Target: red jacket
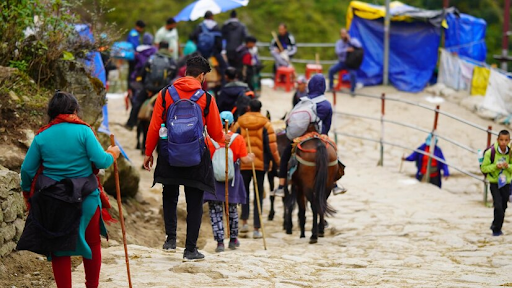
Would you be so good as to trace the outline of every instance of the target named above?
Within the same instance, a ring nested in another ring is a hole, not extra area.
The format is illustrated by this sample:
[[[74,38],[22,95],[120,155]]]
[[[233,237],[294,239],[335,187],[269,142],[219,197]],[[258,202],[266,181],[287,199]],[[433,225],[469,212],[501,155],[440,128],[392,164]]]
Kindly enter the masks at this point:
[[[162,104],[162,91],[164,91],[166,106],[166,111],[170,108],[168,107],[174,103],[167,90],[162,90],[160,91],[155,103],[154,109],[147,135],[145,155],[151,156],[159,140],[159,130],[164,122],[162,119],[162,114],[164,111]],[[221,120],[215,99],[212,96],[209,108],[209,112],[206,118],[204,116],[204,110],[206,106],[206,93],[197,101],[197,103],[203,111],[203,124],[207,126],[207,132],[211,138],[218,142],[223,142],[223,133]],[[174,84],[180,98],[190,99],[197,90],[201,88],[201,83],[193,77],[188,76],[178,79]],[[164,119],[166,119],[166,115],[164,115]]]

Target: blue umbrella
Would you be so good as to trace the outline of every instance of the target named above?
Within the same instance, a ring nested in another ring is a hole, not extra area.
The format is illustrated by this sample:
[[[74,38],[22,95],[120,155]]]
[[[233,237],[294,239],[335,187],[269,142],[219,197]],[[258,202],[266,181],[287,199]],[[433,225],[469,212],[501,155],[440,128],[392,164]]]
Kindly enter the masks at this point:
[[[244,6],[248,5],[249,0],[199,0],[192,3],[186,7],[179,13],[174,17],[176,22],[183,21],[193,21],[203,17],[206,12],[210,11],[214,14],[216,14],[238,8]]]

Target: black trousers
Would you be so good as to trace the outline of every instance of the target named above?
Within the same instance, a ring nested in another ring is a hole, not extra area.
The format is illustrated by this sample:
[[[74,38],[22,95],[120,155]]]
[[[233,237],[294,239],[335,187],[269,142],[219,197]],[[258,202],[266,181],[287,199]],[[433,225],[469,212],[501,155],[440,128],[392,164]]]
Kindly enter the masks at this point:
[[[126,125],[133,127],[137,125],[139,112],[143,104],[148,97],[148,93],[145,89],[141,89],[141,90],[134,91],[134,94],[131,100],[132,107],[129,118]]]
[[[500,232],[502,228],[504,220],[505,212],[507,208],[507,202],[509,198],[510,194],[510,183],[499,189],[497,184],[490,183],[490,188],[493,199],[494,209],[494,219],[492,223],[491,228],[493,232]]]
[[[252,170],[242,170],[241,173],[243,178],[246,191],[247,195],[247,204],[242,204],[242,212],[241,219],[245,220],[249,219],[250,209],[250,184],[253,177]],[[257,183],[256,182],[258,189],[260,202],[260,206],[263,210],[263,195],[265,171],[256,171]],[[254,189],[253,210],[253,223],[254,228],[260,228],[261,226],[257,205],[256,196],[256,189]],[[253,185],[255,185],[255,181],[253,181]]]
[[[290,140],[289,145],[286,145],[286,147],[281,156],[281,160],[279,170],[278,177],[281,178],[287,178],[288,170],[288,165],[291,157],[292,151],[292,145]]]
[[[186,250],[193,251],[196,247],[198,237],[202,219],[203,211],[203,196],[204,192],[196,188],[185,186],[185,192],[187,207],[187,227],[186,244],[185,246]],[[163,201],[164,221],[166,234],[172,238],[176,239],[177,223],[177,206],[179,194],[179,185],[164,185],[163,192]]]

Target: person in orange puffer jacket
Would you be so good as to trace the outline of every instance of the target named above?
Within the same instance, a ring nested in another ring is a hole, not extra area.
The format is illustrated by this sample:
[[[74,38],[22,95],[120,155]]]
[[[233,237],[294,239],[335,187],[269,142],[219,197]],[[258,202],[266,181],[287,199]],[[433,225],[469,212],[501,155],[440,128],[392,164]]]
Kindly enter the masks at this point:
[[[260,204],[262,207],[263,195],[263,186],[265,173],[269,170],[270,162],[274,161],[278,166],[280,162],[280,157],[278,152],[275,132],[268,118],[261,114],[262,103],[258,100],[254,99],[249,104],[250,111],[239,117],[238,121],[231,130],[243,136],[247,144],[249,136],[252,150],[255,155],[254,165],[257,179],[253,179],[252,168],[252,164],[242,164],[241,171],[247,195],[249,201],[249,187],[251,180],[258,185]],[[254,227],[253,238],[261,238],[262,235],[259,229],[261,225],[257,208],[256,197],[253,202],[253,225]],[[247,222],[250,212],[250,203],[248,200],[246,204],[242,205],[242,226],[239,233],[246,233],[249,231]],[[248,129],[249,135],[245,130]]]

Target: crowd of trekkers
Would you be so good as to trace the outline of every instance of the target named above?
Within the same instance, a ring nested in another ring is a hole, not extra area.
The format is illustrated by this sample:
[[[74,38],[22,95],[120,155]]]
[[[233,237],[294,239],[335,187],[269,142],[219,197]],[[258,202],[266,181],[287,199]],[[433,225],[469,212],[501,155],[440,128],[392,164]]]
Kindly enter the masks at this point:
[[[225,231],[229,236],[229,249],[236,249],[240,246],[239,235],[248,233],[252,194],[252,238],[263,238],[261,209],[264,197],[264,178],[274,164],[279,170],[279,186],[268,194],[286,198],[291,171],[298,164],[291,160],[299,139],[327,139],[333,116],[332,106],[326,97],[327,87],[333,89],[334,73],[348,69],[352,84],[350,92],[355,90],[355,72],[364,54],[359,39],[351,38],[343,28],[335,48],[339,62],[329,69],[329,85],[322,74],[315,74],[308,80],[302,76],[297,78],[297,89],[293,97],[293,108],[286,119],[286,130],[277,134],[268,116],[262,114],[262,104],[255,95],[255,77],[260,67],[256,46],[257,39],[251,36],[234,11],[221,28],[214,20],[209,10],[189,38],[184,50],[180,48],[176,21],[170,17],[154,36],[144,31],[145,23],[138,20],[126,39],[136,52],[129,64],[128,87],[131,92],[132,109],[126,127],[130,129],[143,123],[144,140],[140,147],[144,154],[143,168],[151,172],[155,162],[154,183],[163,184],[163,214],[166,237],[163,250],[175,252],[177,244],[177,207],[181,185],[186,196],[187,222],[184,262],[204,259],[197,246],[203,211],[203,204],[207,202],[217,252],[224,252]],[[51,260],[57,287],[71,287],[71,255],[83,256],[87,287],[97,287],[101,262],[100,234],[106,235],[104,221],[112,220],[106,210],[110,205],[97,176],[99,170],[109,167],[119,157],[120,149],[114,146],[104,151],[90,126],[76,115],[81,110],[77,100],[71,93],[57,91],[48,104],[49,123],[37,132],[21,168],[21,185],[31,213],[18,245],[18,250],[29,250],[46,256]],[[509,132],[504,130],[499,133],[498,140],[481,155],[481,170],[489,180],[494,203],[494,220],[491,227],[494,236],[501,236],[512,176],[512,161]],[[448,166],[434,136],[430,134],[423,145],[403,160],[416,162],[418,181],[428,177],[431,183],[441,187],[441,178],[449,176]],[[294,37],[289,33],[285,24],[281,24],[270,46],[277,68],[291,65],[291,59],[297,50]],[[220,77],[220,88],[211,95],[206,79],[211,69],[210,59],[215,59]],[[334,195],[346,193],[346,189],[334,181],[326,180],[326,187]],[[343,164],[338,160],[328,165],[344,168]],[[278,149],[278,137],[281,137],[282,153]],[[153,157],[155,149],[159,152],[156,162]],[[240,218],[238,214],[238,205],[242,206]],[[435,157],[426,156],[432,150]],[[224,219],[229,227],[224,229]],[[295,161],[301,162],[296,154]]]

